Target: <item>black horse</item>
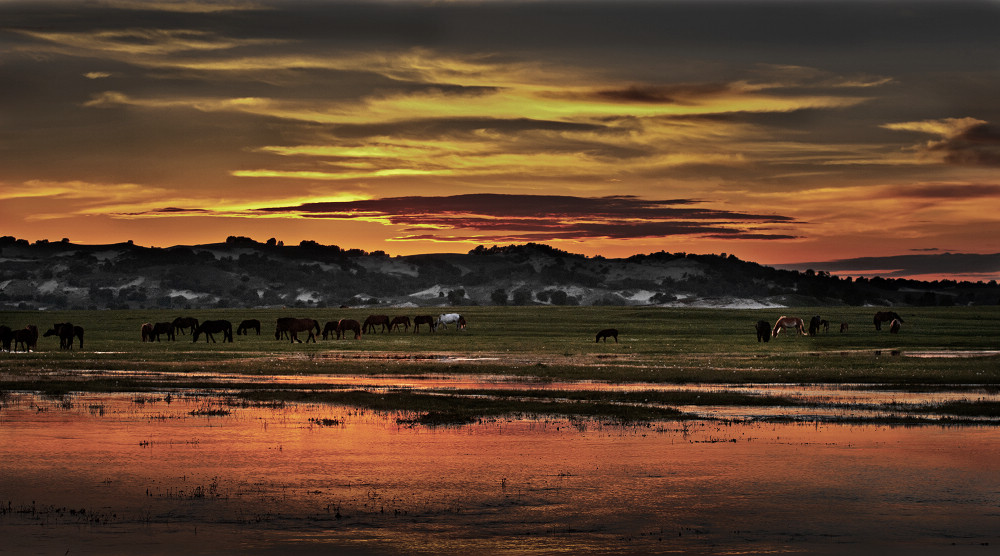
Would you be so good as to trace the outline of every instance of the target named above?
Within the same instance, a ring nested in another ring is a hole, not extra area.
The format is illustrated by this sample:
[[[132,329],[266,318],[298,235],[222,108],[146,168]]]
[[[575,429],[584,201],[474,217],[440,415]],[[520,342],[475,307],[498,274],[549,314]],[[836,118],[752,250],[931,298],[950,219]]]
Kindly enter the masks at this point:
[[[808,332],[810,336],[814,336],[818,334],[818,333],[823,321],[819,315],[811,317]]]
[[[757,337],[758,343],[763,342],[767,343],[770,340],[772,333],[771,325],[767,321],[763,320],[758,320],[755,326]]]
[[[11,344],[13,340],[13,330],[9,327],[5,325],[0,325],[0,345],[2,345],[2,349],[9,352],[11,349]]]
[[[211,339],[211,342],[216,343],[214,336],[215,333],[223,333],[223,344],[227,341],[233,343],[233,334],[231,322],[227,320],[207,320],[198,325],[194,330],[193,335],[193,342],[196,342],[201,334],[205,334],[207,344]]]
[[[42,337],[58,336],[60,341],[60,349],[72,349],[74,336],[74,326],[70,323],[55,323],[53,327],[44,333]]]
[[[236,333],[238,335],[248,335],[250,329],[255,330],[257,335],[260,335],[261,324],[259,320],[255,319],[248,319],[242,321],[238,327]]]
[[[607,337],[613,337],[616,343],[618,343],[618,329],[610,328],[599,331],[596,335],[595,344],[603,339],[606,342]]]
[[[890,322],[894,320],[898,320],[901,324],[903,320],[899,315],[894,312],[890,311],[880,311],[875,314],[873,319],[874,325],[876,330],[881,330],[881,322]]]
[[[186,329],[189,329],[193,332],[198,327],[199,323],[198,319],[191,317],[176,317],[172,323],[176,331],[177,331],[184,335]]]
[[[426,324],[432,333],[434,330],[434,320],[432,316],[428,315],[420,315],[414,317],[413,323],[414,329],[414,333],[418,333],[420,324]]]
[[[308,337],[306,342],[311,341],[316,342],[316,335],[320,334],[321,330],[316,319],[283,317],[277,319],[276,323],[275,340],[281,339],[282,333],[286,331],[290,333],[290,342],[293,343],[297,342],[302,343],[297,336],[297,332],[308,332]]]
[[[17,351],[18,344],[22,346],[25,352],[31,351],[36,348],[38,336],[39,336],[37,327],[33,325],[27,325],[22,329],[12,331],[13,347],[13,351]]]
[[[166,335],[167,339],[173,341],[175,340],[175,326],[170,322],[161,322],[153,324],[149,337],[149,341],[155,341],[159,342],[161,334]]]

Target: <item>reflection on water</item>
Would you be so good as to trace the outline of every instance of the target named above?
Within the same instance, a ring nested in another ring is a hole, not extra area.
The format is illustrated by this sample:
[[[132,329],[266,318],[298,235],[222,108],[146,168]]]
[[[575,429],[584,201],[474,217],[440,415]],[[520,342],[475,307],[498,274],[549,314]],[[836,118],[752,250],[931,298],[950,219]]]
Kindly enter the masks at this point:
[[[458,427],[425,428],[398,425],[397,416],[326,405],[231,406],[220,397],[173,394],[76,395],[59,400],[8,392],[0,410],[0,534],[10,553],[281,553],[306,549],[342,553],[638,553],[939,552],[978,553],[1000,544],[1000,432],[995,427],[893,427],[820,424],[729,423],[705,421],[624,427],[589,421],[505,420]]]

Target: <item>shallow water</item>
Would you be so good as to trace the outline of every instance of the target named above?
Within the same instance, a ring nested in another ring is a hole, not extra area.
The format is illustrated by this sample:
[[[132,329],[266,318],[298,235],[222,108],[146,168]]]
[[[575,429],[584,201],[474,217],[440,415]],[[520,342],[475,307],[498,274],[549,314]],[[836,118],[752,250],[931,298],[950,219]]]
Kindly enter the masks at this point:
[[[509,553],[703,553],[986,553],[1000,545],[1000,430],[995,427],[902,427],[802,424],[692,422],[629,427],[603,425],[594,421],[505,420],[458,427],[399,426],[396,413],[381,414],[328,405],[289,404],[276,407],[231,407],[215,396],[163,395],[73,395],[59,401],[12,392],[3,398],[0,418],[0,552],[38,554],[284,553],[288,552],[410,554]]]

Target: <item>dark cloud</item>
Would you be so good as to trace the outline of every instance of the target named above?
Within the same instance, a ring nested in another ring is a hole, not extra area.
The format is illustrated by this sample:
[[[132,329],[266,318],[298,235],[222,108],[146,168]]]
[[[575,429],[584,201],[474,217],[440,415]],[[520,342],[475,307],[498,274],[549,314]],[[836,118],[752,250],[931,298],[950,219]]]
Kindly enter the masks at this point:
[[[954,164],[960,164],[1000,166],[1000,128],[987,124],[978,124],[970,127],[955,135],[929,145],[929,150],[933,152],[943,152],[947,162]]]
[[[938,199],[942,200],[990,198],[1000,198],[1000,185],[992,184],[923,184],[912,186],[891,188],[885,195],[892,198],[902,197],[918,199]]]

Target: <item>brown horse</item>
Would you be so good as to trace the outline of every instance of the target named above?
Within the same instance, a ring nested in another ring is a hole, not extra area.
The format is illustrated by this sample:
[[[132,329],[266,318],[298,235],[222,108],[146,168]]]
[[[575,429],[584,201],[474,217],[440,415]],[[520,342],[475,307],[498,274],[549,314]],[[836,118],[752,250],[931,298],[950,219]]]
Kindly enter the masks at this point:
[[[223,343],[228,342],[233,343],[233,334],[231,322],[227,320],[208,320],[199,324],[193,331],[193,342],[196,342],[201,334],[205,334],[207,344],[211,338],[212,343],[216,343],[214,336],[215,333],[223,333]]]
[[[198,319],[191,317],[176,317],[172,323],[176,331],[177,331],[184,335],[186,329],[190,329],[193,332],[198,327],[199,323]]]
[[[898,320],[901,324],[903,320],[899,315],[892,311],[880,311],[875,314],[873,320],[875,328],[877,331],[881,330],[881,322],[890,322],[894,320]]]
[[[843,333],[848,331],[849,329],[849,324],[846,322],[842,322],[840,326],[840,332]]]
[[[789,328],[796,328],[801,335],[808,335],[806,331],[804,322],[801,318],[795,317],[781,316],[776,322],[772,330],[772,337],[777,337],[780,331]]]
[[[346,340],[348,330],[353,331],[355,339],[360,339],[362,334],[362,326],[357,320],[351,319],[342,319],[338,322],[337,329],[337,339],[341,339],[341,332]]]
[[[596,335],[595,343],[596,343],[603,339],[606,342],[607,337],[613,337],[616,343],[618,343],[618,329],[610,328],[599,331]]]
[[[307,344],[310,340],[316,344],[316,334],[320,334],[320,328],[318,323],[315,319],[283,317],[276,320],[275,340],[281,339],[282,333],[287,331],[290,335],[290,343],[303,343],[297,336],[298,332],[308,332]],[[312,331],[315,330],[315,335]]]
[[[322,337],[324,340],[328,339],[329,335],[336,334],[339,339],[339,333],[337,329],[338,325],[338,321],[329,321],[325,323],[322,333]]]
[[[141,325],[141,334],[143,342],[152,341],[151,338],[153,327],[151,323],[146,322]]]
[[[250,329],[256,330],[256,335],[260,335],[261,324],[259,320],[255,319],[248,319],[242,321],[238,327],[236,333],[238,335],[248,335]]]
[[[390,325],[390,331],[395,330],[399,330],[401,325],[407,332],[411,324],[411,319],[407,316],[396,316],[391,320]]]
[[[368,333],[374,333],[377,326],[381,326],[383,332],[387,332],[391,330],[390,321],[389,317],[385,315],[370,315],[365,321],[362,327],[363,332]]]
[[[901,323],[901,319],[893,319],[890,324],[890,328],[889,329],[891,334],[896,334],[900,331]]]
[[[419,315],[415,316],[413,321],[414,333],[418,333],[420,324],[426,324],[431,332],[435,332],[434,325],[434,318],[430,315]]]

